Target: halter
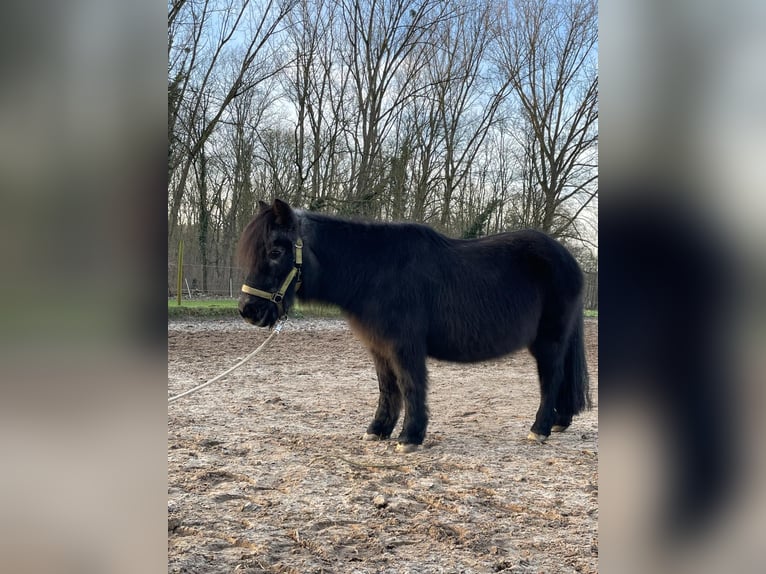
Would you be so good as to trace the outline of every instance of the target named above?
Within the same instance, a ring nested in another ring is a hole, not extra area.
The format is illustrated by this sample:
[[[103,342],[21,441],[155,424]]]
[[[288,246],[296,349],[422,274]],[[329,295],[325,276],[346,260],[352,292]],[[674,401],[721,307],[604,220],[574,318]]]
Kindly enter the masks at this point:
[[[254,288],[244,283],[241,288],[242,292],[272,301],[276,304],[279,314],[280,320],[287,315],[284,309],[284,296],[293,280],[297,275],[297,279],[295,291],[297,292],[301,285],[302,257],[302,249],[303,245],[302,241],[299,237],[294,245],[295,264],[293,268],[289,273],[278,290],[273,292],[270,292]]]

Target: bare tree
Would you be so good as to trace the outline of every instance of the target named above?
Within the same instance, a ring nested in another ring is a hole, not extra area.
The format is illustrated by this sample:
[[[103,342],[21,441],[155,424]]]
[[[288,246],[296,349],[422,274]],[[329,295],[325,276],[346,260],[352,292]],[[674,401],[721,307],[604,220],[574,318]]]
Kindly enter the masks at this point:
[[[342,112],[343,95],[348,85],[349,71],[339,65],[339,45],[336,21],[339,6],[332,0],[302,0],[290,16],[290,45],[288,49],[292,51],[292,65],[284,74],[285,92],[295,111],[295,162],[298,190],[295,201],[302,203],[305,191],[309,193],[306,204],[315,206],[329,199],[333,180],[333,166],[337,160],[336,156],[338,143],[343,130],[344,120]]]
[[[401,128],[405,134],[403,139],[412,150],[409,156],[409,163],[407,167],[411,175],[411,184],[409,203],[409,218],[414,221],[427,222],[438,219],[438,196],[442,173],[444,138],[442,127],[439,121],[433,90],[424,89],[409,102],[401,122]],[[430,81],[426,70],[422,83],[428,87]]]
[[[262,125],[263,117],[270,102],[263,96],[256,98],[256,91],[250,91],[237,98],[232,105],[230,119],[222,136],[221,150],[219,161],[225,177],[221,209],[220,250],[227,267],[233,266],[234,257],[234,244],[240,232],[251,218],[257,198],[254,193],[253,174],[258,127]]]
[[[169,5],[169,35],[178,32],[179,17],[189,20],[183,43],[169,41],[170,60],[178,69],[170,72],[182,79],[177,82],[177,107],[169,111],[169,122],[176,130],[180,119],[185,125],[181,131],[178,161],[170,163],[174,167],[169,193],[169,238],[175,233],[181,203],[186,189],[189,173],[200,152],[219,124],[234,99],[243,93],[253,89],[264,81],[278,73],[281,68],[275,47],[271,44],[293,3],[269,0],[262,5],[248,0],[203,0],[199,2],[178,3]],[[214,94],[216,105],[204,118],[205,122],[200,131],[191,128],[200,122],[203,102]],[[241,41],[242,34],[246,34],[247,40]]]
[[[349,199],[354,203],[354,211],[373,216],[379,210],[378,197],[385,187],[381,185],[384,173],[383,142],[396,121],[396,115],[407,100],[413,97],[416,77],[426,61],[424,46],[429,32],[444,15],[446,5],[436,0],[421,0],[415,3],[404,0],[342,0],[343,22],[349,44],[343,56],[345,65],[349,68],[352,81],[354,100],[353,116],[356,120],[353,131],[348,133],[353,155],[352,173],[353,179],[352,193]]]
[[[257,131],[258,145],[255,152],[255,157],[258,161],[255,184],[261,195],[271,199],[275,196],[295,205],[299,205],[298,197],[299,191],[297,170],[292,154],[294,150],[294,142],[293,135],[290,130],[279,127],[271,127]]]
[[[565,237],[573,231],[573,224],[597,194],[597,158],[598,80],[596,62],[597,32],[597,5],[595,0],[572,0],[564,3],[553,0],[513,0],[500,26],[504,31],[500,45],[500,63],[505,69],[520,107],[522,127],[516,131],[521,150],[525,178],[524,199],[524,220],[556,237]]]
[[[496,12],[496,3],[489,1],[471,2],[455,0],[453,15],[438,28],[432,56],[428,64],[433,90],[434,117],[438,123],[443,137],[442,181],[443,189],[440,221],[443,227],[449,227],[453,195],[469,173],[474,160],[496,118],[500,105],[504,101],[510,82],[510,77],[499,78],[491,74],[486,55],[495,39],[492,23]]]

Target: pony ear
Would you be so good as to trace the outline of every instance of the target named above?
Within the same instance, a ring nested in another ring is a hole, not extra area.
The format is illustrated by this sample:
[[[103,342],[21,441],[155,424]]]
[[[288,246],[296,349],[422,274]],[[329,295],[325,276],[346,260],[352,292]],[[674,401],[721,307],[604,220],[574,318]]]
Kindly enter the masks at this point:
[[[275,215],[275,222],[279,225],[289,227],[293,227],[296,223],[296,219],[292,209],[287,203],[277,198],[275,198],[272,208]]]
[[[269,205],[265,202],[262,200],[258,200],[258,208],[259,212],[263,212],[269,208]]]

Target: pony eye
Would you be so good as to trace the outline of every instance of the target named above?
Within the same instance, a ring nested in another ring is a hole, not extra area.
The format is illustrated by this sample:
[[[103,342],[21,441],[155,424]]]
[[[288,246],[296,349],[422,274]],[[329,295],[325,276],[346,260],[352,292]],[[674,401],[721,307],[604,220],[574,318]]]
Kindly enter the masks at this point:
[[[276,249],[270,251],[268,255],[270,259],[274,260],[279,259],[281,255],[281,251]]]

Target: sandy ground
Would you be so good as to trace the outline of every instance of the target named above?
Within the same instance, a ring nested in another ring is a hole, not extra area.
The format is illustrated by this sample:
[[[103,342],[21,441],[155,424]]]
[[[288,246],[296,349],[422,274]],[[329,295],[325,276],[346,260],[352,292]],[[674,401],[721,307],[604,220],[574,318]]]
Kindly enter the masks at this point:
[[[598,571],[598,408],[576,417],[570,429],[541,445],[525,440],[539,401],[535,363],[526,352],[488,362],[466,365],[429,361],[431,422],[423,449],[411,454],[394,453],[395,441],[367,442],[360,440],[377,405],[377,382],[370,357],[342,320],[294,320],[260,355],[222,381],[168,406],[168,571],[173,573],[274,572],[309,573],[586,572]],[[168,393],[174,395],[213,377],[239,360],[266,338],[267,332],[235,320],[169,322]],[[593,403],[598,404],[597,321],[585,320]]]

